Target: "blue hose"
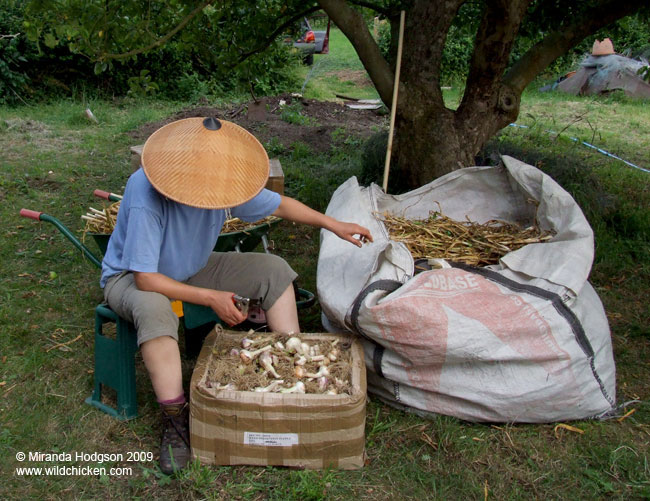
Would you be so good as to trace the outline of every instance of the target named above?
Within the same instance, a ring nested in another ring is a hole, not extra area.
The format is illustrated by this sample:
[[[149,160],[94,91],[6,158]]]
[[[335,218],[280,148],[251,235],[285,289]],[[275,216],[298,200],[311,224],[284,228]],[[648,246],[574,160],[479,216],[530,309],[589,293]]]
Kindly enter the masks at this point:
[[[617,156],[603,149],[586,142],[587,141],[582,141],[575,137],[567,136],[570,140],[583,144],[583,145],[595,150],[604,155],[620,161],[633,168],[640,170],[644,172],[650,173],[650,170],[640,167]],[[525,125],[521,125],[514,123],[509,124],[510,128],[511,127],[530,129],[530,127]],[[547,130],[548,133],[553,134],[558,134],[551,130]]]

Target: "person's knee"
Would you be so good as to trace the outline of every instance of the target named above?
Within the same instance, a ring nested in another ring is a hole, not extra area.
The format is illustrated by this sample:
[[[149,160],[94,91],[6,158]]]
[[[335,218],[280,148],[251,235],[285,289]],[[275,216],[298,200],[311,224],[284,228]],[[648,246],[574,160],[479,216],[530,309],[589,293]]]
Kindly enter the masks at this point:
[[[262,307],[266,310],[270,309],[280,296],[290,287],[297,276],[295,272],[284,259],[274,255],[265,255],[263,280],[259,283],[261,295],[263,299]]]
[[[265,268],[268,272],[269,276],[274,277],[293,276],[295,273],[286,261],[282,258],[278,256],[271,254],[264,254],[266,262],[264,264]]]
[[[156,338],[168,336],[177,341],[179,321],[178,317],[173,311],[169,300],[166,296],[156,293],[149,293],[146,301],[140,302],[134,312],[134,321],[138,334],[138,345]]]
[[[169,350],[175,351],[175,347],[177,346],[177,341],[174,337],[165,335],[161,335],[144,340],[140,343],[140,348],[144,354],[145,352],[152,353],[158,353],[163,354]]]

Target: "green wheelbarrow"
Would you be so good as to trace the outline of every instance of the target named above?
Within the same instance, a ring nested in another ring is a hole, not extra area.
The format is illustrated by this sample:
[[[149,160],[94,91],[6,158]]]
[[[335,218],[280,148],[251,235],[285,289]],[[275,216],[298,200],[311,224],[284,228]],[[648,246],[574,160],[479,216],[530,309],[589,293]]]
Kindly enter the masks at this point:
[[[267,222],[239,231],[220,234],[213,250],[217,252],[249,252],[254,250],[261,242],[266,253],[270,252],[268,236],[271,228],[283,221],[279,218],[270,222]],[[19,212],[21,216],[40,221],[45,221],[55,226],[92,264],[101,269],[101,259],[80,240],[58,219],[45,213],[22,208]],[[186,327],[191,329],[204,324],[212,320],[219,321],[215,313],[208,307],[187,304],[183,304],[193,313],[185,319]],[[299,310],[310,307],[315,303],[315,295],[307,290],[296,288],[296,305]],[[111,234],[99,233],[88,233],[94,240],[102,258],[105,254]],[[95,190],[94,195],[115,202],[122,199],[119,195],[100,190]]]

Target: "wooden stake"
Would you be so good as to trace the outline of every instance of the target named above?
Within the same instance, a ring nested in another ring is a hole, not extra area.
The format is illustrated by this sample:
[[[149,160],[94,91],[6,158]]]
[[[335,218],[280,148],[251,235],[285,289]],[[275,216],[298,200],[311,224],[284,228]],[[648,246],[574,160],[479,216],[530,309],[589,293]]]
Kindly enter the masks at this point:
[[[394,125],[398,94],[402,53],[403,38],[405,19],[405,11],[402,9],[400,16],[400,25],[398,43],[398,47],[393,94],[391,109],[391,114],[387,150],[383,180],[383,189],[386,194],[387,192],[387,188],[389,169],[391,157]]]

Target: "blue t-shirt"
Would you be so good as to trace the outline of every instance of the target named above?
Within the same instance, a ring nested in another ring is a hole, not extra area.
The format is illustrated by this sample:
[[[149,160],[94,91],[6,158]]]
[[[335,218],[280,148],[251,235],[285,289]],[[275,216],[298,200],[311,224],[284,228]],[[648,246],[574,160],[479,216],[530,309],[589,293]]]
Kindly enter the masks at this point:
[[[222,209],[203,209],[191,207],[168,199],[156,191],[140,167],[128,180],[123,199],[120,204],[116,225],[109,241],[107,250],[103,260],[100,287],[104,287],[108,278],[124,271],[157,272],[179,281],[185,281],[205,266],[216,242],[226,218],[226,211]],[[280,194],[264,189],[251,200],[230,210],[232,216],[248,222],[255,222],[272,214],[280,204]]]

